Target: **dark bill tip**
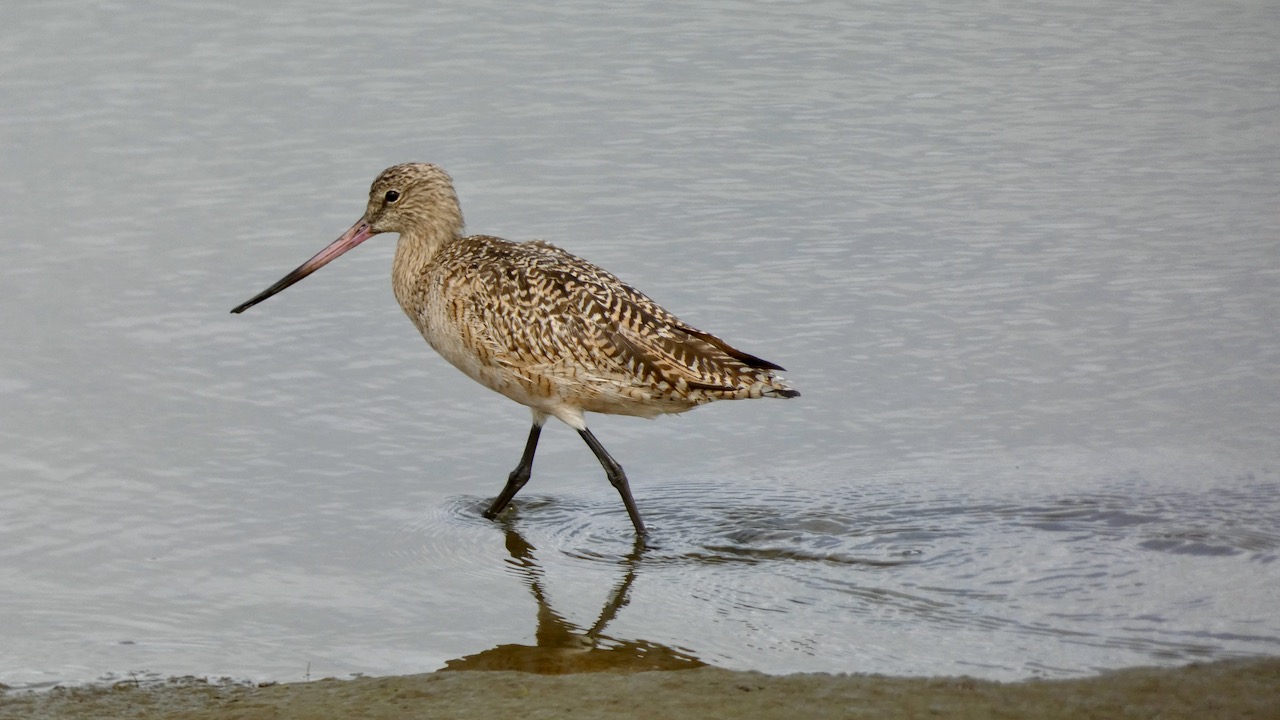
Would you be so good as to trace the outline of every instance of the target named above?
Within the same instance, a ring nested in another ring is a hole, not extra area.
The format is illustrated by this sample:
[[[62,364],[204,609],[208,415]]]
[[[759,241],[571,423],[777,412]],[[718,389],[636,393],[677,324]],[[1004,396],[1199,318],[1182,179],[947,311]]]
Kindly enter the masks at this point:
[[[321,251],[262,292],[231,310],[231,314],[239,314],[253,306],[284,290],[344,253],[376,234],[365,220],[361,219],[340,237]]]

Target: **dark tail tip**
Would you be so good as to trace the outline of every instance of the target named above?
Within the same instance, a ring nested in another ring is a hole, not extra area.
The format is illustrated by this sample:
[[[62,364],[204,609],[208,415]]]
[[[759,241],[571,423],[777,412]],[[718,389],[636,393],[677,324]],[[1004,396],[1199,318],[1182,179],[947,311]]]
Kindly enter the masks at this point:
[[[760,393],[765,397],[786,399],[798,397],[802,394],[781,378],[770,378],[773,382]]]

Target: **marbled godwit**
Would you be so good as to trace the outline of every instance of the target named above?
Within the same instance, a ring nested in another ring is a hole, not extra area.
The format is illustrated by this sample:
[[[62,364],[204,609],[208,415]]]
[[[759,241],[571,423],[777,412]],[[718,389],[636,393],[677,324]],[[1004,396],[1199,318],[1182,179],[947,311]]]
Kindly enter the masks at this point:
[[[449,175],[431,164],[402,164],[384,170],[372,184],[366,214],[338,239],[270,287],[231,311],[237,314],[283,290],[374,235],[388,232],[399,233],[392,270],[393,290],[400,305],[433,349],[470,378],[532,409],[533,423],[521,458],[502,491],[483,514],[494,519],[528,481],[541,429],[548,417],[555,417],[577,430],[602,465],[611,484],[617,489],[638,535],[646,533],[623,470],[587,427],[585,411],[646,417],[682,412],[714,400],[796,396],[800,394],[774,372],[782,367],[733,348],[719,338],[685,324],[649,298],[601,268],[543,241],[517,243],[490,236],[463,236],[463,216]]]

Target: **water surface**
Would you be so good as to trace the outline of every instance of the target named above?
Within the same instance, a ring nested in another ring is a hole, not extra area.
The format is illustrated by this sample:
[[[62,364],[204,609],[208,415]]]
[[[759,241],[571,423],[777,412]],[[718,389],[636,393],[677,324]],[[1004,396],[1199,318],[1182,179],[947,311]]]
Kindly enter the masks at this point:
[[[468,4],[234,7],[201,3],[144,8],[56,3],[0,9],[0,329],[0,681],[14,687],[156,673],[277,679],[419,672],[471,663],[708,664],[773,672],[963,673],[1002,680],[1280,652],[1280,441],[1280,251],[1275,230],[1280,197],[1280,14],[1268,3],[1091,5],[681,3],[625,9],[583,2],[542,9]],[[594,418],[592,429],[627,468],[654,546],[637,554],[625,514],[590,453],[565,427],[549,426],[532,480],[503,524],[477,517],[520,456],[528,412],[474,385],[431,353],[396,307],[387,282],[393,240],[380,238],[242,317],[227,311],[311,255],[359,217],[370,180],[387,164],[434,161],[453,172],[472,231],[551,240],[611,269],[692,323],[786,367],[802,399],[721,404],[660,421]]]

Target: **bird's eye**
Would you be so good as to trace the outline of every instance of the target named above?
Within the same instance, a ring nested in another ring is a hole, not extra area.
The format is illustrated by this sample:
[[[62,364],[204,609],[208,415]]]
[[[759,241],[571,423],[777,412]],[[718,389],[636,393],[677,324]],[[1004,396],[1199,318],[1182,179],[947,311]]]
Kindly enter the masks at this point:
[[[388,190],[385,194],[384,199],[387,204],[393,204],[399,200],[401,196],[400,192],[396,190]]]

